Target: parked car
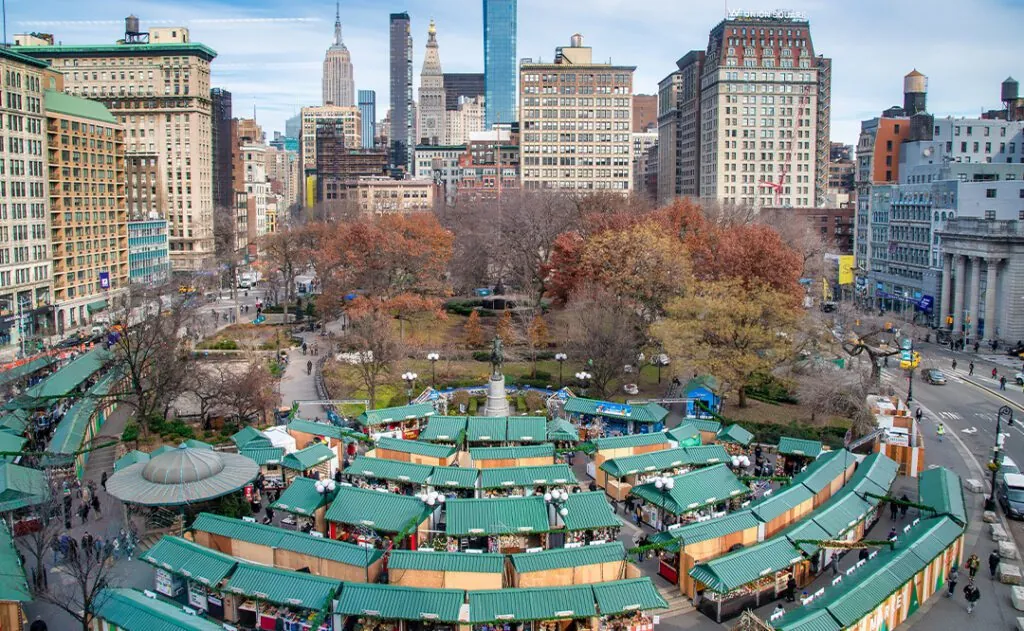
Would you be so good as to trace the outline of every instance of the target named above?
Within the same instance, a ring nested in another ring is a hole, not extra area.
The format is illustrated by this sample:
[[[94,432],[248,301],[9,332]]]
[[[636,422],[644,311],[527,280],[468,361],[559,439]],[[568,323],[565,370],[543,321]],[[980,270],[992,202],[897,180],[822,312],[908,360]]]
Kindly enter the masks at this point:
[[[1015,382],[1019,385],[1024,385],[1024,372],[1017,372],[1015,375]]]
[[[939,369],[925,369],[923,377],[926,382],[933,385],[946,385],[946,377]]]
[[[1019,468],[1009,456],[1001,455],[1000,466],[996,473],[997,486],[1005,475],[1010,474],[1020,474],[1021,472]]]
[[[1007,473],[997,483],[997,494],[998,500],[1007,516],[1016,519],[1024,519],[1024,475],[1017,473]]]

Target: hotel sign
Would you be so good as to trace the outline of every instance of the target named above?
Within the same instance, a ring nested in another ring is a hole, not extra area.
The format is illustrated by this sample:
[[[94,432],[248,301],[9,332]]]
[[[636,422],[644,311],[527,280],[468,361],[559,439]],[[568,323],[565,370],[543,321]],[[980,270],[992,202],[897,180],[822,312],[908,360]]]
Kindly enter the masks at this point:
[[[783,9],[774,9],[776,10],[764,11],[730,10],[727,14],[728,19],[752,18],[753,19],[769,19],[784,20],[803,21],[807,20],[806,14],[802,12]]]

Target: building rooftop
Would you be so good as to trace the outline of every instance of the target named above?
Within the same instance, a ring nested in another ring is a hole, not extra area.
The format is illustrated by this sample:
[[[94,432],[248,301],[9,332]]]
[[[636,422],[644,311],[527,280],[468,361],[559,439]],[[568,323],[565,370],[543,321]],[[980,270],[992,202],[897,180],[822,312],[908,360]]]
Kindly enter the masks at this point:
[[[153,43],[149,44],[110,44],[88,45],[23,46],[19,48],[22,53],[19,57],[30,56],[35,58],[42,57],[85,57],[100,56],[146,54],[154,56],[172,54],[192,54],[203,57],[209,61],[217,56],[216,51],[206,45],[198,43]],[[12,53],[8,48],[4,54]]]
[[[111,124],[118,124],[117,120],[102,103],[52,90],[46,90],[44,94],[46,112],[52,112],[80,118],[84,118]]]
[[[8,48],[0,48],[0,57],[6,58],[12,61],[34,66],[40,68],[45,68],[49,67],[49,63],[30,56],[25,55]]]

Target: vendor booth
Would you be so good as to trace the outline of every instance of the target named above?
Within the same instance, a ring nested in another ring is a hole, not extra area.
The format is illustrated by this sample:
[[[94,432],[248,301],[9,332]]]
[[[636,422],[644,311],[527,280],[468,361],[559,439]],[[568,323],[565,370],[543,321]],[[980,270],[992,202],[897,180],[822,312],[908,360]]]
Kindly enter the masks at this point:
[[[673,524],[682,523],[724,516],[731,504],[751,494],[750,488],[740,482],[723,463],[670,478],[634,487],[630,495],[644,501],[636,508],[641,520],[657,530],[663,530]]]
[[[499,589],[503,587],[503,578],[505,570],[505,554],[469,554],[462,552],[435,551],[428,548],[415,551],[395,550],[389,555],[388,574],[390,584],[422,588],[475,589]]]
[[[269,488],[283,488],[285,484],[283,470],[281,464],[285,454],[284,448],[278,447],[269,447],[254,445],[240,450],[239,454],[253,460],[260,468],[260,472],[264,479],[265,485]],[[253,441],[257,444],[261,441]]]
[[[25,570],[13,541],[13,537],[4,520],[0,520],[0,587],[0,628],[13,630],[22,629],[26,619],[22,608],[24,603],[31,601],[33,597],[30,587],[26,579]]]
[[[190,631],[225,631],[221,623],[206,619],[184,610],[180,604],[166,601],[153,594],[125,588],[105,588],[93,598],[94,607],[92,629],[156,629],[158,624],[167,629],[186,629]],[[16,627],[2,627],[6,629],[21,628],[20,624]]]
[[[800,471],[803,467],[817,459],[823,453],[823,447],[820,441],[781,437],[777,447],[777,452],[780,462],[776,462],[776,471],[782,474],[791,476]]]
[[[557,487],[561,488],[578,489],[579,484],[573,471],[567,464],[555,465],[493,468],[480,470],[480,486],[484,497],[515,495],[543,494],[544,490]]]
[[[274,447],[273,443],[265,433],[254,427],[250,426],[246,426],[231,436],[231,439],[240,451],[246,448],[270,448]]]
[[[507,445],[544,443],[547,439],[547,419],[543,417],[530,416],[512,417],[490,417],[472,416],[467,418],[466,433],[466,443],[470,445]]]
[[[717,437],[718,442],[735,444],[746,448],[754,438],[753,434],[744,428],[737,424],[733,424],[720,430]]]
[[[548,422],[547,427],[547,432],[548,440],[561,448],[569,448],[580,442],[580,430],[570,422],[561,418],[555,418]]]
[[[477,550],[494,553],[514,553],[536,548],[544,548],[546,541],[545,534],[554,528],[551,524],[554,517],[548,514],[555,512],[542,496],[491,498],[485,499],[454,499],[446,502],[445,530],[451,551]]]
[[[693,378],[684,385],[681,392],[682,397],[687,399],[685,413],[687,419],[712,419],[712,413],[717,414],[721,413],[721,387],[719,381],[711,375],[701,375]]]
[[[404,406],[367,410],[358,416],[357,420],[364,432],[375,440],[381,437],[416,439],[428,420],[437,414],[432,403],[419,403]]]
[[[749,509],[764,525],[764,539],[770,538],[780,531],[803,518],[813,510],[814,494],[806,487],[798,483],[794,483],[775,492],[750,505]]]
[[[621,520],[615,513],[602,491],[570,493],[561,506],[566,510],[564,514],[559,510],[554,513],[564,526],[564,540],[561,544],[568,547],[605,543],[615,541],[622,526]],[[548,547],[558,547],[561,533],[552,533],[549,537]]]
[[[371,544],[382,548],[386,546],[385,538],[392,540],[395,548],[416,550],[427,538],[428,532],[434,528],[441,502],[427,501],[418,496],[410,496],[354,487],[341,486],[326,514],[331,538],[358,544]],[[393,540],[400,536],[403,540]]]
[[[554,465],[554,445],[550,444],[513,446],[505,447],[484,447],[470,448],[469,453],[473,464],[477,469],[549,465]]]
[[[378,439],[371,455],[377,458],[406,462],[431,466],[451,466],[456,463],[458,452],[456,446],[441,444],[437,444],[415,440],[407,440],[383,437]]]
[[[731,459],[721,445],[698,446],[668,449],[632,456],[627,456],[603,461],[599,469],[604,473],[606,493],[613,499],[619,501],[625,500],[634,485],[646,483],[650,478],[667,475],[672,476],[688,472],[694,468],[727,462]]]
[[[471,498],[476,496],[480,469],[452,466],[450,467],[434,467],[430,477],[430,486],[436,491],[443,494],[448,498],[465,497]]]
[[[709,418],[689,418],[685,422],[698,430],[700,433],[702,444],[710,444],[718,441],[718,435],[722,428],[721,423]]]
[[[187,602],[189,606],[204,613],[211,612],[214,617],[223,619],[223,602],[222,583],[236,568],[239,561],[232,557],[179,537],[165,535],[152,547],[139,555],[140,559],[156,567],[155,582],[155,591],[167,597]]]
[[[606,544],[568,548],[562,548],[530,553],[512,554],[510,558],[513,571],[512,586],[517,588],[526,587],[550,587],[598,583],[617,580],[625,576],[628,569],[639,572],[627,563],[625,550],[621,542],[615,541]]]
[[[463,416],[438,416],[430,417],[417,439],[421,441],[447,444],[461,447],[466,439],[467,417]]]
[[[340,581],[292,571],[240,563],[227,582],[224,590],[230,597],[225,599],[224,617],[226,621],[248,629],[260,629],[273,630],[280,628],[290,631],[329,631],[333,629],[333,617],[331,613],[336,597],[341,587]]]
[[[282,527],[289,528],[302,532],[316,531],[323,535],[327,535],[327,526],[325,517],[326,509],[333,499],[335,493],[322,486],[318,487],[318,481],[313,479],[300,477],[295,479],[291,483],[271,505],[272,509],[281,511],[290,514],[282,520]]]
[[[346,445],[356,440],[353,435],[362,436],[352,429],[341,427],[332,424],[317,422],[299,418],[293,418],[286,427],[287,431],[295,440],[295,449],[303,449],[315,442],[323,442],[334,451],[340,461],[344,461]]]
[[[600,619],[596,631],[653,631],[655,619],[649,612],[660,609],[667,609],[668,605],[658,592],[648,577],[639,577],[612,582],[600,583],[592,586]]]
[[[814,508],[816,509],[822,505],[843,487],[851,478],[857,465],[856,457],[846,450],[841,450],[826,452],[808,465],[806,469],[799,473],[794,479],[814,493]]]
[[[0,459],[0,520],[9,525],[16,537],[37,530],[41,527],[39,512],[36,507],[43,505],[44,509],[50,504],[51,490],[44,471],[14,464],[9,460]]]
[[[664,428],[664,421],[669,411],[655,403],[619,403],[575,397],[570,397],[566,401],[562,411],[575,425],[585,430],[590,438],[632,434],[661,432]]]
[[[671,442],[675,443],[674,447],[689,447],[701,445],[701,433],[696,427],[688,422],[683,422],[682,424],[666,432],[668,437]]]
[[[296,477],[309,477],[317,479],[327,479],[333,476],[339,465],[337,454],[324,443],[314,443],[304,449],[287,454],[283,458],[281,462],[286,486]]]
[[[457,631],[461,622],[466,622],[463,616],[465,593],[462,589],[430,589],[391,585],[345,584],[335,611],[342,617],[342,631]]]
[[[666,434],[661,432],[652,434],[638,434],[627,436],[608,437],[595,439],[593,442],[595,449],[592,460],[587,466],[587,471],[595,480],[599,487],[605,488],[607,483],[607,474],[601,470],[601,464],[607,460],[650,453],[671,448],[671,444]]]
[[[530,588],[478,591],[469,591],[468,596],[470,621],[475,631],[582,631],[591,629],[592,619],[597,615],[592,587],[588,585],[574,586],[564,586],[557,589],[543,588]]]
[[[394,460],[362,456],[357,456],[343,472],[343,476],[359,486],[370,488],[386,490],[397,493],[406,494],[417,492],[427,485],[434,470],[433,466],[405,462]]]

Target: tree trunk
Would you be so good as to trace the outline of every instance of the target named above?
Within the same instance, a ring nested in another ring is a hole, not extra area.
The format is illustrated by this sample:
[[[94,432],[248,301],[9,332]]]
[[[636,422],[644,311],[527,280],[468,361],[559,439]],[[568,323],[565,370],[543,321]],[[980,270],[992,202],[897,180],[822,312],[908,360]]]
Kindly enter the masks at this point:
[[[747,399],[745,390],[745,386],[740,386],[737,391],[738,397],[738,406],[742,408],[747,407]]]
[[[368,386],[367,391],[369,402],[368,409],[376,409],[375,405],[376,395],[376,384],[372,380],[368,380],[367,385]]]

